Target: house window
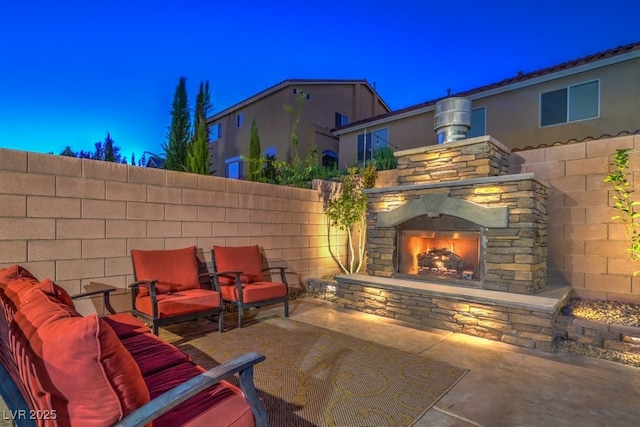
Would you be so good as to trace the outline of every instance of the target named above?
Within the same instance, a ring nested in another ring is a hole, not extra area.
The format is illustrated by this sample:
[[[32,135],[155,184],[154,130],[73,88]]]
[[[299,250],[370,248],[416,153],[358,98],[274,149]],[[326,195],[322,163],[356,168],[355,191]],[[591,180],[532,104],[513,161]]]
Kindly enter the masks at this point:
[[[600,93],[599,80],[587,82],[569,86],[564,88],[540,94],[540,125],[541,127],[595,118],[599,117],[599,97]]]
[[[322,161],[322,166],[328,167],[331,168],[336,168],[338,163],[338,154],[331,150],[325,150],[324,152],[323,150]]]
[[[476,137],[486,135],[486,107],[480,107],[478,108],[472,109],[471,116],[471,128],[467,134],[467,138]]]
[[[346,115],[336,112],[335,115],[335,128],[346,125],[349,123],[349,117]]]
[[[242,127],[243,125],[243,113],[238,113],[236,117],[236,123],[238,128]]]
[[[225,177],[229,178],[238,179],[242,177],[243,170],[242,165],[242,160],[241,156],[236,156],[225,161]]]
[[[216,141],[222,138],[222,126],[221,122],[216,124],[212,125],[210,129],[210,140],[211,142]]]
[[[389,142],[389,132],[388,128],[384,128],[358,135],[357,140],[357,162],[363,165],[374,159],[374,151],[387,146]]]

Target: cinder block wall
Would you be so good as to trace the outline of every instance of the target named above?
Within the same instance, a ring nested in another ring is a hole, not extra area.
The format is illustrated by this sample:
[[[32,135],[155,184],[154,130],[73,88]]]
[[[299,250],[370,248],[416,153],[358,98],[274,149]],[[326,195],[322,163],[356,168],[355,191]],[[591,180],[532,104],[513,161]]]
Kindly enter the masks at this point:
[[[109,284],[121,288],[118,306],[125,311],[130,306],[126,289],[133,280],[130,250],[176,248],[194,245],[199,248],[199,257],[211,267],[211,246],[260,244],[269,265],[289,267],[289,283],[296,285],[310,278],[338,273],[339,269],[329,252],[326,217],[323,212],[323,193],[318,191],[161,170],[143,168],[98,161],[10,150],[0,149],[0,268],[16,263],[23,265],[39,278],[51,278],[73,294],[91,288],[93,282]],[[94,301],[80,306],[80,311],[89,311],[98,304]]]
[[[612,199],[612,185],[604,182],[617,148],[632,148],[640,151],[640,135],[635,135],[577,143],[512,153],[510,161],[510,173],[533,172],[550,183],[548,202],[548,271],[550,283],[569,283],[579,297],[616,300],[640,303],[640,277],[633,277],[633,272],[640,269],[640,263],[631,263],[627,249],[631,246],[621,222],[610,219],[616,213]],[[640,153],[632,153],[629,181],[640,187]],[[640,192],[635,194],[635,200],[640,201]]]

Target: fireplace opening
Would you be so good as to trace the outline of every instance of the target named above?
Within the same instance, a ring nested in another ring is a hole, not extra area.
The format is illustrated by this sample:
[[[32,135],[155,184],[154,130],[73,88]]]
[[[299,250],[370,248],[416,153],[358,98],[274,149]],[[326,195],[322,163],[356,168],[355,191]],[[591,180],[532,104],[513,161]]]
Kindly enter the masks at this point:
[[[481,282],[482,271],[481,267],[482,253],[481,239],[482,231],[480,227],[462,219],[445,216],[434,218],[425,217],[416,218],[398,226],[397,233],[397,263],[396,276],[405,277],[428,281],[449,282],[470,286],[479,286]]]

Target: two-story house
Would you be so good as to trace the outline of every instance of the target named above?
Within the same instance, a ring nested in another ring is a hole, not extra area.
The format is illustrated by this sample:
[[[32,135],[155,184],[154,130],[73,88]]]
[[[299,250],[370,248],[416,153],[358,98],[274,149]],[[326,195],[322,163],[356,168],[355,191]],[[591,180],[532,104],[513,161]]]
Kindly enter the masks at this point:
[[[210,149],[212,156],[212,171],[214,175],[232,178],[245,178],[247,170],[243,156],[248,156],[250,132],[252,120],[256,119],[263,155],[275,156],[278,160],[289,161],[297,154],[290,141],[294,123],[298,122],[296,132],[298,139],[297,155],[303,160],[314,146],[323,162],[329,165],[337,162],[338,154],[338,138],[330,133],[330,129],[392,111],[366,80],[285,80],[208,118],[207,122],[210,132]]]
[[[517,75],[499,82],[451,95],[472,100],[471,128],[467,137],[490,135],[512,149],[516,149],[591,139],[640,132],[640,41],[532,72],[521,72]],[[408,149],[438,143],[434,126],[434,109],[440,98],[402,109],[357,121],[335,128],[332,133],[339,138],[339,166],[343,167],[372,158],[372,151],[388,144],[397,149]]]

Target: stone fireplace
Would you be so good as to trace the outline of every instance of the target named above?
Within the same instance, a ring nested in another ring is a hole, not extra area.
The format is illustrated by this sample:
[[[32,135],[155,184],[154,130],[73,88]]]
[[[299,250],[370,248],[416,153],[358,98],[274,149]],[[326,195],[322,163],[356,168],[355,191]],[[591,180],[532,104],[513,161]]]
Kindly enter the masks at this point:
[[[507,175],[510,150],[490,136],[485,136],[397,152],[399,177],[397,186],[386,188],[366,190],[369,201],[367,217],[367,274],[380,277],[393,277],[523,294],[535,294],[546,285],[546,224],[547,220],[546,205],[548,186],[530,174]]]

